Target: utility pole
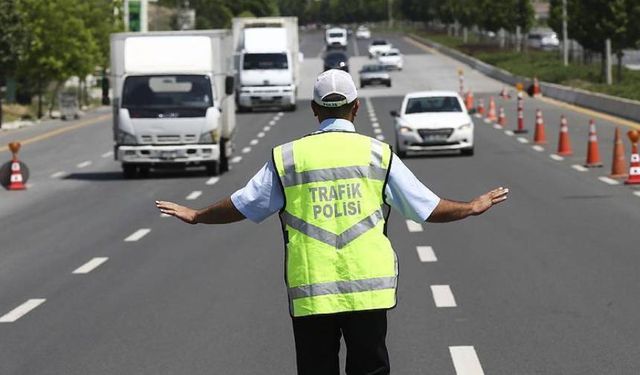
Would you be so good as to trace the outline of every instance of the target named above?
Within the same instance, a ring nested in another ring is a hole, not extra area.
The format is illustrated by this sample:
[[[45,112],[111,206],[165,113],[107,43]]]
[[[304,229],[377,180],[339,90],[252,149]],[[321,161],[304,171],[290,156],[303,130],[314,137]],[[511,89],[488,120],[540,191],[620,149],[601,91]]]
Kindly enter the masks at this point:
[[[605,71],[606,79],[606,83],[607,85],[611,85],[613,80],[612,79],[612,66],[611,45],[611,39],[607,38],[605,42],[605,65],[606,73]]]
[[[562,21],[563,43],[563,60],[564,66],[568,66],[569,54],[568,26],[567,13],[567,0],[562,0]]]

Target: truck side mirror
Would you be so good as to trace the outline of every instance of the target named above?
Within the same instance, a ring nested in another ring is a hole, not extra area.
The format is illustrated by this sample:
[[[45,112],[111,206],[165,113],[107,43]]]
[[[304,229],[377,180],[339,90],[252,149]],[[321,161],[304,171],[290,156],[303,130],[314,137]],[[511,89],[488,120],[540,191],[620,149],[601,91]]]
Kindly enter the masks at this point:
[[[393,117],[397,117],[399,116],[397,111],[396,110],[392,110],[391,109],[390,114]]]
[[[226,76],[225,81],[225,94],[227,95],[231,95],[234,93],[234,89],[235,81],[233,76]]]

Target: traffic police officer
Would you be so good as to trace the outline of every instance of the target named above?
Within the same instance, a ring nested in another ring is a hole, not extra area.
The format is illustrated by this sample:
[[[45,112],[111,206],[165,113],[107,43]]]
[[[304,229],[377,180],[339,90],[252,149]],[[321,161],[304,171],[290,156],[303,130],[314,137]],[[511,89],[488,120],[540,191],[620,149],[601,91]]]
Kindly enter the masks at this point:
[[[320,75],[315,82],[311,108],[321,124],[318,131],[273,149],[272,158],[246,185],[231,196],[207,208],[196,210],[170,202],[157,201],[156,205],[163,212],[189,223],[221,224],[248,219],[258,222],[279,211],[286,244],[286,283],[294,331],[298,375],[336,375],[340,374],[338,355],[342,335],[347,345],[346,374],[351,375],[390,374],[390,367],[385,341],[387,325],[386,311],[395,306],[398,271],[396,255],[386,234],[386,220],[390,205],[414,221],[445,222],[480,214],[507,198],[508,189],[500,188],[491,191],[469,202],[458,202],[439,198],[415,178],[387,144],[355,132],[353,121],[359,109],[356,87],[350,75],[342,70],[328,70]]]

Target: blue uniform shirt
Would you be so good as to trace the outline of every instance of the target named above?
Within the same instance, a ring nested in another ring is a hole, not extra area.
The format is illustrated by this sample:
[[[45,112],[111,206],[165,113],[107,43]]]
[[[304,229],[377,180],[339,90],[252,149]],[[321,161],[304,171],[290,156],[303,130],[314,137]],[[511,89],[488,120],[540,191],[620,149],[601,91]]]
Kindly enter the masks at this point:
[[[389,176],[385,191],[385,199],[387,203],[406,217],[418,222],[426,221],[441,199],[432,192],[418,180],[412,172],[408,169],[397,155],[393,154]],[[256,223],[260,222],[283,208],[284,198],[272,160],[269,160],[255,176],[249,181],[245,187],[238,190],[231,197],[234,206],[247,218]],[[320,125],[319,132],[337,130],[355,132],[354,126],[350,121],[342,119],[326,119]]]

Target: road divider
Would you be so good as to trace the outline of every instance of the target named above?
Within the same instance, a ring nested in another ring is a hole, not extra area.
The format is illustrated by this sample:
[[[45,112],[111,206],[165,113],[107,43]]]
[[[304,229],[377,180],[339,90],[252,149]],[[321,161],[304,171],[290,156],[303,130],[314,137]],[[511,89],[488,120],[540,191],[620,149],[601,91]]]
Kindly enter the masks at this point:
[[[0,323],[11,323],[16,321],[37,307],[44,303],[47,299],[39,298],[37,299],[30,299],[14,309],[4,315],[0,317]]]

